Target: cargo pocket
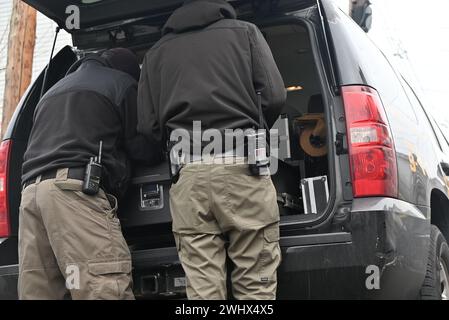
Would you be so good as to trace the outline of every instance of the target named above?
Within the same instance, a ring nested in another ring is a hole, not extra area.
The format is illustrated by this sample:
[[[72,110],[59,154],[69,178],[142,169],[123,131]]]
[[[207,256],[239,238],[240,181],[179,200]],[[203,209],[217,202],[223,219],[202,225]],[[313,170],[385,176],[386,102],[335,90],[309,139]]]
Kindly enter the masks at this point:
[[[69,179],[60,181],[55,180],[54,184],[57,188],[58,194],[64,197],[66,201],[74,203],[81,202],[87,207],[94,211],[103,211],[110,210],[111,206],[105,192],[101,188],[98,194],[93,196],[84,194],[82,191],[82,181],[78,180]]]
[[[172,220],[172,228],[173,232],[195,232],[199,225],[203,223],[202,216],[208,212],[208,199],[207,195],[208,189],[201,181],[202,175],[197,175],[189,168],[185,168],[181,173],[178,181],[176,185],[170,189],[170,208]]]
[[[279,233],[279,223],[275,223],[266,227],[262,230],[263,234],[263,248],[260,254],[259,260],[260,266],[259,271],[260,281],[268,286],[275,285],[277,277],[276,276],[276,272],[281,260],[281,255],[279,243],[280,236]]]
[[[174,233],[175,240],[178,257],[179,261],[183,267],[184,269],[185,263],[186,262],[188,262],[188,253],[184,253],[183,251],[185,250],[185,246],[182,242],[186,240],[183,240],[182,234]]]
[[[120,227],[120,222],[117,216],[118,202],[117,198],[113,195],[112,194],[104,193],[104,197],[107,201],[109,205],[109,207],[105,212],[108,218],[114,223],[119,225]]]
[[[268,243],[279,242],[280,236],[279,228],[279,224],[277,223],[275,223],[264,228],[263,232],[264,234],[264,238],[267,244]]]
[[[91,285],[91,289],[94,299],[103,300],[124,300],[135,299],[132,290],[131,261],[115,261],[113,262],[89,262],[88,267],[89,273],[92,277]]]
[[[179,234],[175,233],[173,233],[174,235],[176,247],[178,255],[179,260],[181,261],[181,248],[182,250],[181,243],[181,236]]]
[[[81,192],[82,196],[86,197],[84,203],[88,205],[94,215],[101,216],[107,218],[108,223],[110,223],[115,226],[120,227],[120,222],[117,215],[118,205],[118,201],[116,197],[103,191],[101,188],[97,195],[93,196],[86,195]]]
[[[100,189],[98,195],[97,193],[96,197],[102,204],[103,208],[105,208],[107,212],[113,213],[114,213],[114,215],[117,210],[118,206],[118,201],[116,197],[114,195],[107,193],[102,189]]]
[[[54,184],[59,190],[68,191],[81,191],[82,189],[82,183],[84,183],[80,180],[66,179],[68,180],[56,180],[55,179]]]
[[[252,228],[274,223],[280,219],[275,217],[279,214],[276,193],[273,189],[270,176],[251,176],[246,173],[238,173],[232,172],[238,169],[243,170],[245,167],[225,167],[229,172],[225,177],[224,207],[229,210],[229,215],[234,219],[234,223],[245,228]]]

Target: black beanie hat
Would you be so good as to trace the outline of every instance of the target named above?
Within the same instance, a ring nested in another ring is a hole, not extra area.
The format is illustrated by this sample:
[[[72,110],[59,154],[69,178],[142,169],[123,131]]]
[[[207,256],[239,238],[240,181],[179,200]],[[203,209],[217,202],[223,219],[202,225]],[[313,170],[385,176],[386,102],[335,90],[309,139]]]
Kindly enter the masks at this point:
[[[104,51],[101,55],[101,57],[104,58],[111,68],[124,72],[130,75],[138,81],[140,77],[140,70],[139,63],[137,57],[131,50],[123,48],[115,48]]]

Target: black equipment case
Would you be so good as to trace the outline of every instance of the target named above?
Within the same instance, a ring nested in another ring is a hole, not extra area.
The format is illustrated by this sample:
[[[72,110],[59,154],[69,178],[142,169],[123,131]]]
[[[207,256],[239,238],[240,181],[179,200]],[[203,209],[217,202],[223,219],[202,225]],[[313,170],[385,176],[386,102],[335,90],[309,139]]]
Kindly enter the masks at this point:
[[[135,167],[134,177],[131,181],[129,189],[126,195],[127,201],[124,201],[124,206],[120,208],[119,218],[123,227],[129,227],[150,225],[167,223],[171,223],[171,217],[169,205],[169,191],[171,184],[171,180],[168,163],[164,162],[156,166],[150,167]]]

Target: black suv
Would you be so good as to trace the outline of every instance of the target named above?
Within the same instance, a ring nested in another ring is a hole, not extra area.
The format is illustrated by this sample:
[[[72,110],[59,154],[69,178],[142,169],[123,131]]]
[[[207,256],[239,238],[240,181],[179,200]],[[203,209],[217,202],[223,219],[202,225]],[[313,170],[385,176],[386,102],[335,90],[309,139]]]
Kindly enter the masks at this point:
[[[278,155],[278,169],[273,178],[277,191],[281,216],[281,244],[284,259],[279,270],[278,298],[283,299],[312,298],[362,298],[435,299],[448,298],[449,234],[449,146],[435,123],[428,115],[411,87],[395,70],[357,24],[336,7],[332,0],[235,0],[230,2],[236,9],[240,19],[251,21],[259,26],[268,42],[287,86],[288,99],[277,125],[282,133]],[[168,197],[170,182],[167,163],[154,167],[136,167],[126,200],[121,203],[119,213],[124,233],[133,255],[135,293],[138,298],[182,298],[185,294],[185,281],[172,236]],[[24,0],[65,28],[66,6],[77,5],[80,9],[81,29],[71,30],[74,48],[66,47],[55,55],[48,70],[46,89],[63,77],[72,64],[86,53],[117,46],[131,48],[141,58],[160,37],[161,27],[173,10],[182,4],[183,0],[132,0],[126,1],[100,0]],[[22,160],[33,121],[33,114],[43,86],[44,72],[31,86],[18,106],[0,147],[0,298],[17,298],[17,231],[21,189],[20,182]],[[307,130],[307,120],[316,117],[324,119],[326,126],[326,155],[318,157],[305,153],[301,137]]]

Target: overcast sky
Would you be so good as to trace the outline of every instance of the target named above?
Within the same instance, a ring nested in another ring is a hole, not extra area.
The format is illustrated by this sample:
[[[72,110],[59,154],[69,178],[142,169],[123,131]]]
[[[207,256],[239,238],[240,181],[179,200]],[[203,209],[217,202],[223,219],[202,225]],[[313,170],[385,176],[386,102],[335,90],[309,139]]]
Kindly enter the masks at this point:
[[[446,132],[449,136],[449,99],[447,98],[449,81],[449,0],[371,0],[373,9],[373,26],[369,34],[374,41],[391,59],[398,68],[414,85],[421,93],[427,107],[438,121],[444,123],[447,128]],[[336,0],[343,5],[347,5],[348,0]]]

